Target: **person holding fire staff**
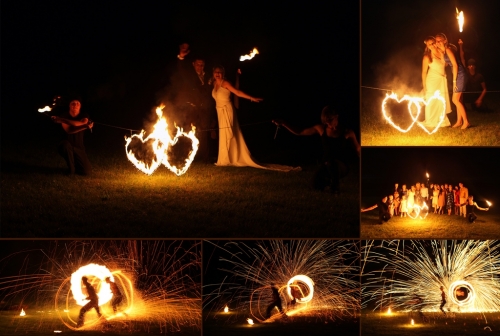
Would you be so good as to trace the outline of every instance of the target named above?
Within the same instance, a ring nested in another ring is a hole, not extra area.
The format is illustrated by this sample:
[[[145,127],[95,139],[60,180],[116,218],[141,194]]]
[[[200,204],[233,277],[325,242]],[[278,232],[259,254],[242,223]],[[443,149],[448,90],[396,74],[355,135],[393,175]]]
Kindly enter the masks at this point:
[[[85,287],[86,287],[87,295],[88,295],[85,299],[90,301],[86,304],[80,309],[79,318],[78,322],[76,327],[79,328],[83,326],[84,324],[84,317],[85,313],[93,308],[95,309],[100,319],[101,315],[100,310],[98,302],[98,297],[94,288],[88,281],[87,277],[83,276],[82,281]]]
[[[465,206],[466,210],[466,217],[470,223],[474,223],[477,218],[477,216],[474,212],[474,208],[476,208],[480,210],[487,211],[490,209],[488,208],[483,208],[479,207],[475,201],[474,202],[473,197],[474,196],[470,195],[467,200],[465,204],[461,204],[461,206]]]
[[[77,173],[83,175],[90,175],[92,171],[91,165],[86,153],[84,145],[84,131],[88,129],[92,131],[93,123],[88,117],[88,115],[80,112],[81,107],[81,103],[79,99],[73,99],[69,105],[69,112],[60,116],[53,116],[51,117],[54,122],[60,124],[66,134],[66,139],[61,142],[58,147],[58,152],[66,161],[70,175]]]

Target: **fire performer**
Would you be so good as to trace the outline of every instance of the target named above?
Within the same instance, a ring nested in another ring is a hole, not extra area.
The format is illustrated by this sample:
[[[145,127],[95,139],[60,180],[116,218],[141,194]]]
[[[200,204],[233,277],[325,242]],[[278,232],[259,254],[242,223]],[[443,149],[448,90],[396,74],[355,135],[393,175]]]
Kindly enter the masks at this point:
[[[186,59],[190,53],[189,44],[184,43],[179,46],[179,53],[177,57],[178,73],[174,80],[176,88],[175,107],[185,114],[185,122],[181,125],[185,129],[190,129],[192,124],[199,130],[203,130],[216,127],[216,117],[212,106],[212,102],[210,97],[211,89],[210,81],[204,70],[205,65],[205,61],[203,57],[197,56],[193,57],[191,62]],[[199,146],[197,156],[201,161],[209,162],[210,158],[211,142],[210,138],[215,139],[216,135],[215,130],[210,131],[197,132],[197,137],[199,140]]]
[[[85,150],[83,138],[84,138],[84,131],[93,128],[93,122],[89,119],[87,115],[80,112],[81,106],[80,100],[76,99],[70,102],[69,107],[69,112],[60,116],[51,116],[52,120],[56,123],[60,123],[66,135],[66,139],[61,142],[58,147],[58,152],[66,161],[70,175],[77,173],[84,175],[90,175],[92,170],[90,163]]]
[[[284,312],[282,305],[282,301],[280,296],[279,291],[275,284],[271,284],[272,296],[272,300],[273,300],[268,306],[266,312],[266,317],[267,319],[271,317],[271,311],[276,307],[282,315],[283,313],[286,317],[286,315]]]
[[[384,196],[378,203],[371,207],[363,209],[361,209],[361,212],[366,212],[374,209],[377,208],[379,209],[379,223],[382,224],[388,221],[391,217],[389,210],[389,206],[387,203],[388,197]]]
[[[98,303],[98,297],[94,288],[88,281],[87,277],[83,276],[82,281],[86,288],[87,294],[88,295],[86,299],[87,300],[89,300],[89,302],[81,308],[79,315],[79,319],[76,327],[79,328],[83,326],[84,324],[84,315],[85,313],[93,308],[95,309],[99,317],[101,317],[100,309]]]
[[[318,124],[312,127],[299,131],[282,120],[272,120],[276,125],[283,126],[295,135],[306,136],[320,134],[323,146],[323,156],[322,163],[316,172],[313,178],[313,187],[318,190],[324,190],[327,186],[333,194],[339,194],[340,188],[340,179],[346,176],[349,171],[347,163],[349,144],[354,148],[358,156],[360,155],[360,147],[355,134],[352,130],[343,128],[339,123],[339,113],[330,106],[325,106],[321,113],[321,120],[322,124]]]
[[[441,300],[440,309],[446,316],[446,313],[443,308],[447,302],[446,299],[446,294],[443,286],[440,286],[441,294]]]
[[[110,286],[111,292],[113,293],[113,297],[111,303],[113,310],[113,311],[116,315],[118,306],[122,301],[123,299],[123,296],[116,283],[111,281],[110,277],[106,277],[105,280]]]
[[[467,200],[465,204],[461,204],[461,206],[465,206],[466,210],[466,217],[470,223],[474,223],[477,218],[477,216],[474,212],[474,208],[476,208],[480,210],[487,211],[490,209],[488,208],[483,208],[478,206],[477,203],[473,200],[473,196],[471,195],[470,195]]]
[[[298,299],[299,299],[302,297],[297,282],[294,282],[294,283],[290,285],[290,291],[291,295],[293,298],[290,303],[291,307],[294,308]]]
[[[462,216],[467,217],[467,213],[466,204],[469,196],[468,192],[468,188],[467,188],[462,184],[464,183],[459,183],[459,187],[460,187],[459,191],[460,211],[460,216]]]

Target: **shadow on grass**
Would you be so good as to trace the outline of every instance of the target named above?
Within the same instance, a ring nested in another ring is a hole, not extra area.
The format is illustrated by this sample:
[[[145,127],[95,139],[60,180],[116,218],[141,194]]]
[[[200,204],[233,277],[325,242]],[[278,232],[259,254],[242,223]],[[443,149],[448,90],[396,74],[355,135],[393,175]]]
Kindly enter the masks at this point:
[[[21,175],[41,174],[42,175],[64,175],[67,171],[67,169],[60,167],[41,165],[19,161],[7,161],[2,159],[0,163],[1,167],[2,173],[13,173]]]

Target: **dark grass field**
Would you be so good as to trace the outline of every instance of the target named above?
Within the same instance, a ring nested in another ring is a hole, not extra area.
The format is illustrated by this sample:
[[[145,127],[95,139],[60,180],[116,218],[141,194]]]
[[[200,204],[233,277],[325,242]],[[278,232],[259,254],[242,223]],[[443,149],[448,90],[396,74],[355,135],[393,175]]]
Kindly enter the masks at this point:
[[[378,209],[372,210],[361,214],[361,239],[394,239],[396,238],[415,239],[490,239],[500,236],[500,217],[497,212],[491,211],[476,211],[478,218],[473,224],[468,222],[466,218],[457,216],[452,214],[451,216],[431,213],[424,219],[417,219],[394,217],[383,224],[379,224],[378,213]]]
[[[151,177],[141,173],[126,158],[123,136],[124,132],[95,127],[94,134],[86,133],[88,155],[95,173],[91,177],[65,176],[65,162],[56,152],[57,138],[44,123],[29,139],[14,136],[16,130],[2,134],[1,177],[1,237],[58,237],[171,238],[209,238],[280,237],[300,238],[315,237],[330,238],[359,237],[359,167],[354,163],[350,174],[342,180],[340,196],[313,190],[309,184],[316,167],[313,161],[303,164],[294,157],[293,146],[284,154],[276,147],[258,154],[259,161],[267,163],[301,164],[303,171],[286,173],[251,168],[217,167],[211,164],[194,163],[185,175],[178,177],[162,165]]]
[[[362,103],[360,112],[361,140],[361,146],[500,146],[500,94],[492,93],[484,99],[489,108],[489,112],[466,111],[471,127],[465,130],[458,128],[445,127],[440,129],[433,134],[429,135],[416,124],[406,133],[401,132],[386,122],[382,114],[382,102],[386,95],[386,91],[363,89],[361,96]],[[406,108],[394,109],[400,113],[393,116],[393,121],[405,130],[409,125]],[[447,115],[452,125],[456,122],[456,111],[453,105],[453,111]]]
[[[200,328],[190,327],[173,328],[167,329],[158,325],[130,320],[113,320],[105,322],[100,322],[91,326],[76,330],[71,329],[65,326],[54,311],[44,311],[34,312],[27,309],[27,316],[20,317],[18,311],[0,311],[0,333],[2,336],[15,335],[82,335],[90,336],[99,335],[157,335],[172,334],[182,336],[199,336],[201,333]],[[55,332],[60,330],[60,333]]]
[[[500,327],[500,313],[448,313],[446,317],[441,313],[424,313],[429,320],[428,322],[424,322],[416,314],[412,315],[408,313],[397,313],[390,316],[383,314],[371,312],[363,312],[361,318],[361,335],[399,335],[404,336],[409,335],[413,336],[424,335],[438,335],[442,336],[453,335],[491,335],[498,334]],[[415,324],[410,324],[413,317]]]
[[[326,335],[350,335],[355,336],[359,335],[359,318],[347,318],[343,320],[328,321],[324,321],[315,317],[300,315],[280,318],[271,323],[261,323],[257,322],[253,325],[249,325],[247,321],[248,315],[236,314],[212,313],[204,317],[203,328],[203,336],[222,335],[230,336],[243,335]]]

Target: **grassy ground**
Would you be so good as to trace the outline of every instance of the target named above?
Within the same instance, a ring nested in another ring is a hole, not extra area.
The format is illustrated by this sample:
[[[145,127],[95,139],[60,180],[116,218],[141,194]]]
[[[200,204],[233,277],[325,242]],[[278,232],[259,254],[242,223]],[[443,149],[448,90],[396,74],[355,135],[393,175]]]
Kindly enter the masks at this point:
[[[430,135],[415,124],[408,132],[403,133],[394,128],[383,118],[381,106],[386,93],[383,91],[364,89],[362,93],[361,122],[361,146],[500,146],[500,105],[496,96],[492,96],[488,98],[488,105],[492,111],[486,112],[467,112],[468,119],[472,126],[465,130],[448,127],[440,129],[435,133]],[[401,120],[396,117],[392,120],[401,122],[401,127],[405,129],[410,125],[404,121],[407,112],[403,112],[404,116],[399,116]],[[451,112],[448,116],[452,125],[456,122],[456,112]]]
[[[27,315],[23,317],[19,316],[19,311],[2,311],[0,314],[0,333],[2,336],[17,335],[60,335],[54,331],[59,331],[63,335],[83,335],[87,336],[102,335],[157,335],[172,334],[180,336],[199,336],[201,332],[199,328],[191,327],[183,327],[179,330],[166,330],[158,325],[128,320],[101,322],[90,327],[85,327],[79,330],[73,330],[66,327],[54,312],[33,312],[27,311]]]
[[[489,239],[500,236],[500,217],[496,212],[477,211],[478,218],[472,225],[465,218],[454,215],[439,215],[431,213],[424,219],[417,219],[394,217],[383,224],[379,224],[378,213],[378,209],[361,214],[361,239],[392,239],[396,238],[421,239]]]
[[[368,312],[361,315],[361,335],[398,335],[402,336],[409,335],[413,336],[424,335],[438,335],[443,336],[450,335],[488,335],[497,334],[500,329],[500,313],[464,313],[460,314],[449,313],[446,317],[441,313],[424,313],[429,320],[428,322],[423,322],[416,314],[412,316],[406,313],[397,313],[390,316],[378,313]],[[410,324],[413,317],[415,324]]]
[[[232,336],[241,335],[257,335],[261,336],[270,335],[333,335],[346,335],[359,336],[359,318],[355,318],[333,321],[322,321],[310,316],[298,316],[284,317],[277,320],[272,323],[261,323],[257,322],[253,325],[249,325],[246,320],[248,315],[231,316],[222,313],[218,314],[211,314],[205,318],[203,325],[203,336],[220,335]]]
[[[1,184],[1,237],[58,237],[171,238],[202,238],[287,237],[296,238],[315,237],[330,238],[359,237],[359,170],[356,166],[342,182],[340,196],[312,190],[309,183],[316,168],[312,165],[304,166],[301,172],[284,173],[250,168],[218,167],[208,164],[195,163],[184,176],[178,177],[162,166],[151,176],[141,173],[126,159],[122,135],[117,142],[100,141],[88,147],[87,151],[95,172],[92,177],[64,176],[65,162],[55,153],[55,140],[42,137],[36,141],[22,143],[8,139],[2,141]]]

